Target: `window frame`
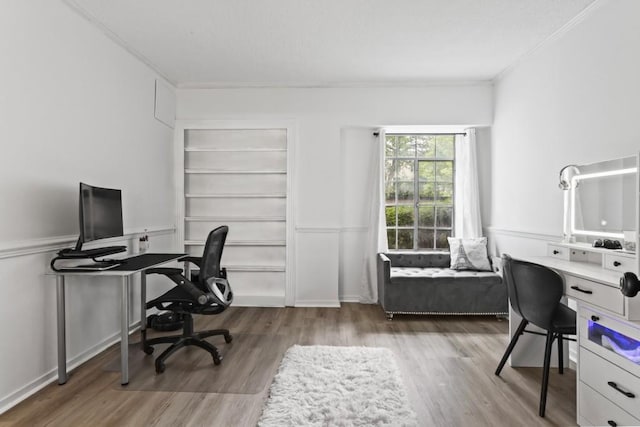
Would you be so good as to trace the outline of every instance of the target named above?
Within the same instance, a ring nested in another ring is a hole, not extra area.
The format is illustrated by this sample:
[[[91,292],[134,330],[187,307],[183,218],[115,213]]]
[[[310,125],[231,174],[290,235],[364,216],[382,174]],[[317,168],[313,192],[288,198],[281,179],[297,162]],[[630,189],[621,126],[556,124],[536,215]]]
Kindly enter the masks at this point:
[[[448,249],[448,244],[444,247],[437,247],[438,241],[438,233],[444,231],[453,237],[455,228],[455,196],[456,192],[455,179],[456,167],[455,144],[456,132],[428,133],[412,133],[394,132],[385,134],[385,145],[388,141],[388,137],[436,137],[449,136],[453,138],[452,157],[438,157],[437,146],[437,138],[434,148],[434,153],[432,157],[420,157],[417,148],[417,138],[413,138],[413,156],[398,156],[398,140],[394,141],[394,157],[387,157],[385,147],[384,154],[385,171],[384,176],[385,196],[384,201],[385,205],[385,229],[389,238],[389,231],[394,231],[395,241],[389,243],[389,251],[441,251],[445,253]],[[397,175],[398,169],[398,161],[413,161],[413,201],[400,201],[398,197],[399,184],[410,182],[399,180]],[[413,226],[398,226],[398,211],[400,206],[413,206]],[[451,185],[451,204],[441,205],[437,204],[437,185],[443,183]],[[393,175],[390,181],[394,186],[394,202],[388,204],[386,194],[387,182],[387,160],[395,161]],[[451,181],[438,181],[437,166],[439,162],[452,162],[452,174]],[[424,161],[434,162],[434,171],[433,180],[420,180],[420,163]],[[412,230],[413,248],[398,248],[398,238],[401,230]],[[420,225],[420,207],[433,207],[433,225],[426,227]],[[420,200],[420,187],[421,183],[432,183],[434,187],[434,201],[426,201]],[[451,227],[438,226],[438,208],[451,209]],[[421,230],[429,230],[433,232],[431,247],[419,247]],[[387,226],[386,221],[386,210],[390,207],[395,207],[395,222],[393,226]]]

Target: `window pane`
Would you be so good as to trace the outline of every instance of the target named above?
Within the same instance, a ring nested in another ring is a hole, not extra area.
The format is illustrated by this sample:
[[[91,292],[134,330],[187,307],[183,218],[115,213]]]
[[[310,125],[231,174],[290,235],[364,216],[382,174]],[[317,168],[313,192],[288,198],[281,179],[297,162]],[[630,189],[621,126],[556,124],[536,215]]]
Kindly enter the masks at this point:
[[[385,189],[385,200],[387,204],[392,204],[396,202],[395,198],[396,192],[396,183],[392,182],[386,182]]]
[[[424,202],[435,203],[435,183],[419,183],[419,201]]]
[[[437,207],[437,216],[436,227],[446,227],[448,228],[452,227],[452,214],[453,210],[449,207]]]
[[[387,235],[388,245],[389,249],[396,249],[396,230],[394,229],[388,229],[387,231]]]
[[[446,238],[451,236],[451,232],[448,230],[439,230],[437,231],[436,240],[436,248],[441,249],[449,249],[448,239]]]
[[[395,179],[396,177],[396,160],[387,160],[389,159],[385,160],[385,182],[391,181]]]
[[[397,231],[398,235],[398,244],[397,249],[413,249],[413,230],[400,229]]]
[[[396,137],[397,139],[397,157],[415,157],[415,137],[411,136],[405,136],[401,135]]]
[[[386,137],[385,146],[385,157],[395,157],[396,137],[394,136],[388,136]]]
[[[396,225],[396,207],[394,206],[388,206],[385,208],[386,224],[389,228],[390,225],[392,227]]]
[[[398,226],[414,226],[414,209],[413,205],[403,205],[401,206],[397,206],[398,218]]]
[[[403,181],[414,181],[414,160],[397,160],[397,172],[396,179]]]
[[[435,222],[435,214],[434,216],[435,208],[432,206],[419,206],[419,227],[433,227]]]
[[[448,158],[450,159],[454,157],[454,135],[438,135],[436,138],[436,158]]]
[[[397,185],[397,189],[398,201],[414,201],[414,182],[399,182]]]
[[[434,247],[434,229],[418,229],[418,248],[422,248],[433,249]]]
[[[453,184],[445,183],[437,183],[436,186],[436,201],[438,204],[442,204],[453,205]]]
[[[435,163],[437,162],[431,161],[419,161],[419,176],[420,180],[431,181],[435,180]]]
[[[437,181],[453,182],[453,161],[440,161],[436,163],[436,177]]]
[[[424,135],[416,136],[416,140],[417,156],[431,158],[435,157],[436,141],[435,136]]]

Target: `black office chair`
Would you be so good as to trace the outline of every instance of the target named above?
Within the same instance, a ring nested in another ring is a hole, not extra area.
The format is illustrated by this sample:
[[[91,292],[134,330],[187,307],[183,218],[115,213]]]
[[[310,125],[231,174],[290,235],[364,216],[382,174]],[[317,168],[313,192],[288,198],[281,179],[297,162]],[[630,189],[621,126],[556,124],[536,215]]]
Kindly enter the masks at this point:
[[[560,302],[563,294],[563,279],[558,273],[546,267],[532,263],[513,259],[508,255],[504,254],[502,258],[503,262],[503,274],[507,285],[508,295],[512,309],[522,317],[521,321],[494,374],[499,375],[519,338],[524,332],[542,335],[546,335],[546,341],[543,370],[542,386],[540,398],[539,415],[544,418],[548,384],[550,359],[554,339],[558,339],[559,374],[563,374],[563,340],[573,340],[565,335],[576,335],[576,312]],[[529,323],[546,330],[546,334],[538,332],[524,330]]]
[[[166,359],[179,349],[191,345],[199,347],[207,351],[212,355],[214,364],[221,364],[222,357],[215,346],[203,339],[217,335],[223,335],[226,342],[231,343],[232,337],[227,329],[220,329],[194,332],[192,314],[212,315],[221,313],[230,305],[233,299],[233,294],[226,277],[226,269],[220,267],[220,262],[228,230],[228,226],[221,226],[210,232],[207,238],[202,257],[186,257],[180,260],[193,263],[199,267],[199,272],[192,275],[191,280],[187,279],[179,268],[157,268],[148,270],[146,274],[161,274],[172,280],[177,286],[155,299],[146,303],[146,309],[154,307],[160,310],[168,310],[174,313],[184,322],[182,335],[167,336],[154,338],[147,340],[143,338],[143,348],[146,354],[152,354],[154,350],[152,345],[162,343],[171,343],[171,345],[155,359],[155,368],[157,373],[164,372]]]

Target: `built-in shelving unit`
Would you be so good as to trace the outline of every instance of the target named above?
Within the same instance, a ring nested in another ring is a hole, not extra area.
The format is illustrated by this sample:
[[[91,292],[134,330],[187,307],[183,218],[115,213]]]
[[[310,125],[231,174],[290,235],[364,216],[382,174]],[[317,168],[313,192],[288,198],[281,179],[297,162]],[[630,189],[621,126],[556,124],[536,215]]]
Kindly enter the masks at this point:
[[[184,133],[183,152],[183,186],[182,191],[183,217],[182,240],[186,252],[196,256],[201,256],[208,232],[220,225],[229,225],[229,232],[223,254],[222,264],[227,270],[236,296],[267,296],[272,301],[280,299],[284,305],[287,265],[287,154],[287,129],[186,129]]]

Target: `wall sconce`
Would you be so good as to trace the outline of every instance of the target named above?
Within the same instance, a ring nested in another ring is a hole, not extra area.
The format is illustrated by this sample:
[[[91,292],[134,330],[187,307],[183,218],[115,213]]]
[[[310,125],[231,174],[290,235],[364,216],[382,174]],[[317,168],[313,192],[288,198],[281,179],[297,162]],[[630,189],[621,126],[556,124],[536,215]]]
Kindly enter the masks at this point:
[[[576,165],[571,164],[563,167],[559,173],[559,187],[563,192],[563,200],[564,204],[563,215],[563,242],[568,243],[572,243],[576,240],[571,234],[571,213],[569,212],[570,196],[569,191],[572,187],[572,183],[575,183],[575,188],[579,185],[578,181],[573,180],[574,176],[581,173]]]

